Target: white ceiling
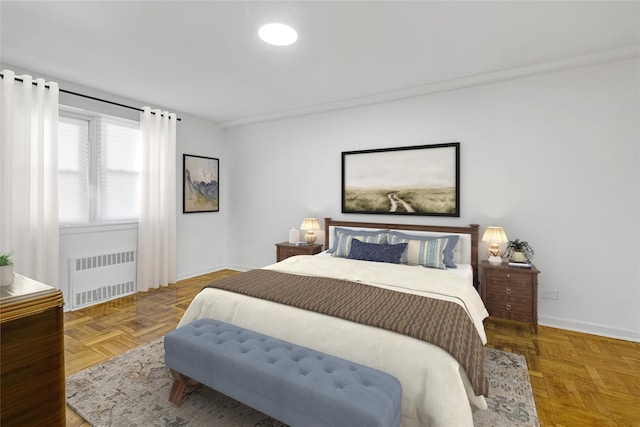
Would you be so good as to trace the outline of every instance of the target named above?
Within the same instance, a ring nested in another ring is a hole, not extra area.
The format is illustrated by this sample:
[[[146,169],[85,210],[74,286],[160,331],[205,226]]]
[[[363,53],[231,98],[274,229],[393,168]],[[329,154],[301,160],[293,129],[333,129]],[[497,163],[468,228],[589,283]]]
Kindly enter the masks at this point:
[[[410,1],[225,2],[203,1],[1,1],[1,62],[88,87],[207,118],[225,126],[416,95],[458,84],[503,76],[514,70],[522,74],[540,69],[540,64],[562,61],[571,64],[566,58],[606,58],[638,55],[640,43],[640,2],[588,1],[549,2],[501,1]],[[287,47],[268,46],[256,36],[260,24],[275,21],[291,24],[299,33],[298,43]]]

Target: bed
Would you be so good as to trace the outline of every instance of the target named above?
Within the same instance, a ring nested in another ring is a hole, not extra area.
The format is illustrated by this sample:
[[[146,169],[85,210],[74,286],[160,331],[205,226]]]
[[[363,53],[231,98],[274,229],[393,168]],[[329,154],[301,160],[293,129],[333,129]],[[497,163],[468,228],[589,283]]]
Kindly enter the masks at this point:
[[[314,311],[276,301],[215,287],[207,287],[196,296],[186,311],[178,327],[204,317],[220,320],[372,367],[394,375],[402,384],[402,426],[472,426],[472,406],[486,410],[486,382],[480,385],[479,373],[458,353],[407,334],[397,329],[383,329],[375,323],[360,324],[360,318],[336,317],[331,309]],[[425,296],[449,310],[463,313],[468,326],[464,332],[442,333],[448,337],[448,345],[453,349],[469,346],[472,341],[477,349],[487,343],[482,321],[489,315],[476,290],[478,275],[478,225],[473,224],[467,227],[393,224],[340,221],[325,218],[325,251],[318,255],[292,257],[260,269],[234,276],[237,282],[263,273],[301,284],[311,280],[326,281],[357,287],[357,293],[363,297],[383,292],[426,302]],[[400,263],[372,262],[370,256],[377,257],[382,250],[396,258],[402,247]],[[429,319],[429,327],[437,333],[445,328]]]

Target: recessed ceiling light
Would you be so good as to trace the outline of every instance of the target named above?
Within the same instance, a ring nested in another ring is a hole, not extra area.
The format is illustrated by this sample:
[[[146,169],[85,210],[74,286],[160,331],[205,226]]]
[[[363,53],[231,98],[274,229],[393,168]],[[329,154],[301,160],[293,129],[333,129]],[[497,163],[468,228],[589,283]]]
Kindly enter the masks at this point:
[[[260,28],[258,33],[260,38],[267,43],[278,46],[286,46],[294,43],[297,39],[297,33],[293,28],[287,25],[279,23],[270,23],[264,25]]]

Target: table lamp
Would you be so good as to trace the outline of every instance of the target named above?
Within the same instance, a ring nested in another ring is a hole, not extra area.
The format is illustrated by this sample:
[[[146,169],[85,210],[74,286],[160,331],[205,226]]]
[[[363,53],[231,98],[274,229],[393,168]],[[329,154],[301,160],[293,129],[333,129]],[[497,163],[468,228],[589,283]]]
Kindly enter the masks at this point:
[[[319,230],[320,226],[318,220],[315,218],[304,218],[303,222],[300,229],[306,231],[305,240],[308,244],[313,244],[317,238],[315,234],[314,230]]]
[[[508,239],[504,230],[502,227],[494,226],[490,226],[486,228],[481,241],[485,242],[489,242],[491,244],[488,250],[488,260],[489,264],[494,265],[499,265],[503,262],[501,256],[502,252],[497,244],[502,243],[507,243]]]

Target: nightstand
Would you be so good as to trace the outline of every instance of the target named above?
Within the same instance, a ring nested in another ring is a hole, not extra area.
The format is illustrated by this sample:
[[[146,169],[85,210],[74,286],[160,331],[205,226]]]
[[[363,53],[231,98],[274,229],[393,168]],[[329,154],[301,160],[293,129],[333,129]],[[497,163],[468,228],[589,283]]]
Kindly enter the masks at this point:
[[[537,334],[538,319],[537,314],[537,279],[539,271],[533,264],[531,268],[511,267],[506,263],[496,266],[491,265],[486,261],[481,261],[481,295],[490,316],[529,323],[533,325],[534,330]]]
[[[276,243],[277,253],[277,263],[289,257],[299,255],[314,255],[320,253],[322,249],[322,244],[306,244],[298,245],[286,242]]]

